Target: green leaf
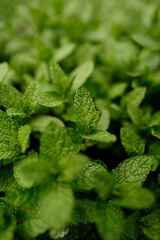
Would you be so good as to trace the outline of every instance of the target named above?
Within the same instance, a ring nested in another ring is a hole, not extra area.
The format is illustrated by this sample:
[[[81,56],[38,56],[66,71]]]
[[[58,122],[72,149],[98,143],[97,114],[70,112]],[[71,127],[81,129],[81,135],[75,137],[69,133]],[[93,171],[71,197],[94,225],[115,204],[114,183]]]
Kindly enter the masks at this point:
[[[142,209],[147,208],[153,205],[155,198],[152,192],[151,192],[147,189],[131,184],[116,184],[112,194],[116,195],[112,197],[112,203],[116,204],[119,206],[131,209]]]
[[[110,90],[109,93],[109,97],[110,99],[114,99],[123,95],[125,90],[127,86],[126,82],[119,82],[121,83],[117,83],[113,84],[113,85]]]
[[[40,153],[41,158],[44,159],[49,162],[56,164],[57,160],[66,155],[73,152],[73,153],[78,151],[77,150],[76,146],[72,143],[71,139],[67,133],[66,129],[63,127],[62,127],[55,123],[51,123],[45,130],[42,134],[41,138]]]
[[[157,127],[153,127],[151,131],[152,131],[152,135],[158,138],[159,140],[160,138],[160,126],[155,126]]]
[[[54,228],[58,230],[62,229],[70,221],[73,207],[74,203],[74,199],[72,189],[66,186],[57,186],[59,187],[55,189],[54,187],[45,191],[39,202],[39,208],[41,219],[47,224],[49,228]]]
[[[75,77],[74,81],[72,85],[72,90],[75,91],[82,85],[86,82],[87,78],[91,75],[92,71],[93,71],[94,65],[92,61],[88,61],[90,62],[86,62],[77,67],[71,74],[70,76],[71,80],[74,76]]]
[[[13,173],[13,166],[11,165],[7,165],[9,166],[1,166],[0,169],[0,192],[2,192],[6,191],[8,187],[12,184],[14,180]]]
[[[17,148],[18,142],[18,130],[19,126],[16,120],[12,119],[11,117],[7,116],[6,112],[4,112],[0,110],[0,123],[1,121],[0,128],[0,160],[9,159],[19,154],[19,149]],[[5,164],[5,163],[6,162],[2,163]]]
[[[4,63],[0,63],[0,83],[3,81],[8,72],[8,63],[6,62],[2,62]]]
[[[17,226],[16,231],[21,235],[19,236],[23,236],[23,237],[28,239],[32,238],[36,238],[37,236],[43,234],[46,230],[47,232],[48,226],[42,219],[38,217],[34,217],[34,218],[29,219],[25,221]]]
[[[107,131],[99,130],[100,131],[95,131],[88,135],[83,135],[82,137],[86,139],[98,142],[111,143],[115,142],[117,139],[115,135],[108,132]]]
[[[92,223],[95,221],[95,204],[96,206],[95,202],[88,199],[78,199],[80,200],[76,200],[74,208],[72,215],[72,223],[75,224],[81,223],[85,224]]]
[[[39,104],[46,107],[56,107],[62,104],[64,101],[60,96],[53,92],[47,92],[43,93],[40,93],[39,98]]]
[[[75,44],[73,43],[67,43],[63,45],[62,46],[55,50],[54,57],[55,61],[57,62],[61,61],[68,56],[73,52],[75,48]]]
[[[32,119],[30,123],[31,126],[33,131],[35,131],[44,132],[46,128],[49,124],[53,122],[62,127],[64,127],[64,123],[58,118],[52,116],[46,115],[39,115],[39,116]]]
[[[23,104],[24,108],[24,112],[29,115],[31,115],[35,110],[39,97],[39,86],[37,82],[35,81],[33,81],[27,88],[23,96],[24,106]]]
[[[21,111],[18,110],[14,108],[8,108],[7,111],[7,115],[15,118],[16,119],[20,119],[18,118],[22,119],[30,117],[29,116]]]
[[[16,149],[16,145],[13,144],[9,141],[2,141],[4,142],[0,142],[0,164],[5,165],[10,163],[14,161],[14,157],[19,156],[19,151],[17,147]]]
[[[154,240],[159,240],[160,232],[160,209],[158,208],[156,209],[155,209],[149,214],[141,218],[140,222],[142,223],[142,227],[141,225],[144,234],[145,234],[147,238]]]
[[[132,129],[123,127],[122,129],[121,127],[120,134],[122,144],[126,151],[129,156],[141,155],[143,154],[145,149],[145,145],[144,140],[139,137]]]
[[[120,240],[121,238],[121,234],[123,230],[124,225],[124,221],[123,216],[121,211],[115,207],[114,207],[110,204],[105,204],[107,203],[99,200],[98,199],[96,206],[96,215],[95,220],[98,231],[104,240]]]
[[[134,89],[125,96],[123,97],[122,102],[123,103],[124,103],[129,106],[131,105],[135,107],[135,106],[138,107],[141,103],[145,96],[146,91],[146,87],[138,87]]]
[[[25,153],[26,149],[29,147],[30,141],[31,128],[30,125],[26,124],[26,125],[20,127],[18,133],[18,137],[19,145],[21,146],[22,152],[23,153]]]
[[[23,105],[23,101],[22,94],[14,87],[12,85],[2,84],[1,89],[1,96],[2,102],[5,107],[5,108],[9,109],[10,108],[14,108],[20,111],[22,111]]]
[[[99,196],[102,200],[106,200],[106,199],[111,197],[111,193],[113,189],[115,182],[114,178],[112,174],[106,171],[107,172],[101,172],[96,174],[95,177],[95,184],[94,184],[96,192],[100,195]]]
[[[23,157],[18,160],[20,161],[16,161],[14,165],[14,176],[17,182],[21,187],[26,188],[30,188],[34,186],[35,185],[45,182],[48,180],[49,174],[49,169],[48,169],[46,164],[38,159],[36,156],[32,156],[30,157]]]
[[[76,123],[77,129],[82,135],[86,135],[91,132],[95,129],[99,119],[99,116],[100,112],[96,110],[96,108],[91,96],[87,89],[83,87],[80,87],[77,91],[74,98],[74,112]]]
[[[147,176],[151,170],[152,163],[154,159],[153,157],[147,156],[136,156],[138,157],[133,157],[124,161],[118,165],[115,169],[112,170],[112,173],[115,177],[118,183],[131,183],[135,185],[140,186],[143,184],[147,177]]]
[[[53,83],[55,89],[57,93],[60,93],[58,94],[62,95],[68,83],[68,78],[63,71],[59,65],[55,62],[51,62],[50,67],[50,76]]]
[[[108,108],[107,110],[106,102],[100,99],[99,98],[96,102],[96,105],[97,107],[100,111],[101,112],[99,121],[96,128],[98,130],[107,130],[109,126],[110,122],[110,114]]]
[[[97,174],[106,174],[106,169],[100,165],[96,163],[88,161],[88,163],[86,163],[83,169],[80,174],[76,177],[72,184],[74,191],[78,192],[89,191],[95,188]]]

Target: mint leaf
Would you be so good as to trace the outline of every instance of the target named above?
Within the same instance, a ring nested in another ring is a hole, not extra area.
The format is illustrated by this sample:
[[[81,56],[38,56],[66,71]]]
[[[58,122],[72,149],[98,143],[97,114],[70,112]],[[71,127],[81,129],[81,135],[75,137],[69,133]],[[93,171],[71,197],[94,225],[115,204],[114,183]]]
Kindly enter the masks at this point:
[[[32,187],[48,180],[49,173],[49,169],[48,169],[46,164],[38,159],[37,156],[31,156],[29,157],[23,157],[21,158],[17,161],[16,162],[14,166],[14,176],[17,182],[21,187],[26,188],[30,188]]]
[[[94,66],[93,62],[89,61],[90,62],[86,62],[77,67],[71,74],[70,77],[71,78],[75,77],[74,81],[72,85],[72,90],[74,91],[78,89],[79,87],[85,83],[87,79],[91,74],[93,70]]]
[[[86,139],[98,142],[111,143],[115,142],[117,138],[116,137],[115,135],[108,132],[107,131],[99,130],[100,131],[95,131],[88,135],[83,135],[82,137]]]
[[[67,43],[63,45],[62,46],[55,50],[54,57],[55,61],[58,62],[62,61],[62,60],[68,56],[73,52],[75,48],[75,44],[73,43]]]
[[[9,166],[1,166],[0,169],[0,192],[2,192],[6,191],[8,187],[12,184],[14,180],[13,173],[13,166],[11,165],[7,165]]]
[[[10,117],[4,112],[0,110],[0,123],[1,121],[0,128],[0,160],[5,159],[9,159],[19,154],[19,150],[16,146],[18,145],[18,130],[19,126],[16,120],[14,120]]]
[[[36,117],[33,119],[32,120],[30,123],[31,126],[33,131],[36,131],[43,132],[48,125],[53,122],[60,126],[64,127],[64,123],[58,118],[51,116],[47,115],[49,116],[45,115],[41,115],[37,117]]]
[[[10,108],[14,108],[20,111],[22,111],[23,105],[23,101],[22,94],[15,88],[11,85],[3,84],[2,83],[1,90],[1,96],[2,102],[5,107],[5,108],[9,109]]]
[[[115,207],[114,207],[110,204],[105,204],[107,203],[99,200],[96,205],[96,211],[95,220],[98,231],[104,240],[109,240],[107,239],[114,240],[120,240],[121,238],[121,234],[123,230],[124,221],[123,216],[121,211]]]
[[[24,112],[29,115],[30,115],[34,112],[38,101],[39,95],[39,86],[37,82],[35,81],[33,81],[27,88],[23,96]]]
[[[112,170],[112,174],[114,175],[117,182],[122,183],[131,183],[135,185],[140,186],[143,184],[147,177],[147,176],[151,170],[152,162],[154,158],[153,157],[145,156],[136,156],[138,157],[133,157],[124,161],[117,166],[116,168]]]
[[[85,191],[89,191],[94,189],[96,185],[95,186],[97,174],[104,174],[106,173],[106,169],[100,165],[96,163],[92,162],[87,162],[80,174],[76,177],[72,184],[74,191],[82,192]]]
[[[115,185],[115,187],[113,191],[113,195],[115,192],[115,196],[112,199],[112,203],[116,204],[119,206],[131,209],[143,209],[152,206],[155,200],[155,198],[152,192],[151,192],[147,189],[129,184],[118,184],[120,185]]]
[[[68,78],[63,71],[59,65],[55,62],[51,62],[50,67],[50,76],[53,83],[55,89],[58,94],[59,92],[59,95],[62,95],[63,94],[68,82]]]
[[[86,135],[91,132],[95,129],[99,119],[99,116],[100,112],[96,110],[95,104],[94,103],[92,99],[90,94],[86,88],[82,87],[80,87],[77,91],[74,98],[74,112],[76,123],[77,129],[82,135]]]
[[[120,134],[122,144],[126,151],[129,156],[141,155],[143,154],[145,149],[145,145],[144,140],[139,137],[137,133],[135,133],[132,129],[123,127],[122,129],[121,127]]]
[[[30,142],[29,141],[31,132],[31,128],[30,125],[26,124],[26,125],[20,127],[18,133],[18,137],[19,145],[21,145],[22,153],[24,153],[29,146]]]
[[[124,95],[123,101],[126,105],[131,106],[129,105],[136,107],[134,106],[138,107],[141,103],[145,96],[146,91],[146,87],[138,87],[134,89],[125,96]]]
[[[71,188],[70,188],[66,186],[60,186],[57,188],[52,187],[51,189],[46,190],[46,191],[41,198],[39,202],[39,207],[40,215],[43,220],[48,226],[49,228],[62,229],[70,220],[74,202],[74,199],[73,194]]]
[[[53,92],[47,92],[43,93],[40,93],[39,98],[39,104],[46,107],[56,107],[62,104],[64,101],[60,96]]]
[[[8,72],[8,63],[6,62],[2,62],[4,63],[0,63],[0,83],[3,81]]]
[[[47,161],[53,164],[55,163],[56,165],[57,160],[64,156],[70,154],[68,153],[73,153],[77,151],[77,150],[76,146],[72,143],[71,139],[67,133],[66,129],[63,127],[62,127],[55,123],[51,123],[45,130],[42,135],[41,138],[40,153],[40,157],[46,161]]]
[[[73,224],[84,223],[82,224],[93,223],[95,220],[95,206],[96,206],[95,202],[88,199],[78,199],[80,200],[76,200],[74,207],[74,209],[72,215],[72,220]]]
[[[155,208],[152,212],[145,216],[141,218],[140,223],[141,221],[142,227],[141,225],[144,234],[145,234],[147,238],[155,240],[158,240],[160,235],[160,210],[158,207],[156,210]]]

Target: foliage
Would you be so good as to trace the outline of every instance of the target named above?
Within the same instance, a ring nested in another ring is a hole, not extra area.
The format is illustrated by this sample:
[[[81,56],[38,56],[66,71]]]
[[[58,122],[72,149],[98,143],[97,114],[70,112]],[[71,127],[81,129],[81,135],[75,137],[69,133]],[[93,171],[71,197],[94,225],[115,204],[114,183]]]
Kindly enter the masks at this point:
[[[160,156],[160,111],[159,107],[160,93],[160,0],[118,0],[69,0],[37,0],[31,1],[21,0],[0,0],[0,133],[0,239],[5,240],[43,240],[51,239],[74,240],[141,240],[158,240],[160,235],[160,170],[159,166]]]

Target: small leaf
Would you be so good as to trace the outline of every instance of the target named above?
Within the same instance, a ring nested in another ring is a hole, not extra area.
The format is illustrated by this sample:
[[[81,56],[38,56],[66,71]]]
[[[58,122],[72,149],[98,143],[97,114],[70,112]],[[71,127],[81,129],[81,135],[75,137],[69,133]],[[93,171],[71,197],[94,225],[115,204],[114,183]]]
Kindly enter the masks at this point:
[[[145,145],[144,140],[141,139],[132,129],[123,127],[122,129],[121,127],[120,134],[122,144],[126,151],[129,156],[141,155],[143,154],[145,149]]]
[[[50,75],[55,89],[58,94],[59,92],[59,95],[62,95],[66,86],[68,83],[68,78],[65,74],[61,68],[57,63],[53,62],[51,62],[50,67]]]
[[[86,135],[82,136],[82,137],[86,139],[98,142],[111,143],[115,142],[117,138],[116,137],[115,135],[108,132],[107,131],[99,130],[100,131],[95,131],[90,134],[85,136]]]
[[[55,61],[57,62],[61,61],[71,54],[74,50],[75,48],[75,44],[73,43],[67,43],[63,45],[59,48],[55,50],[54,57]]]
[[[90,62],[86,62],[77,67],[71,74],[70,77],[71,78],[75,77],[74,81],[72,85],[72,90],[75,91],[82,85],[86,82],[87,78],[91,75],[92,71],[93,71],[94,65],[92,61],[88,61]]]
[[[9,166],[1,166],[0,169],[0,192],[2,192],[6,191],[8,187],[12,184],[14,180],[13,173],[13,166],[11,165],[7,165]]]
[[[30,137],[31,129],[30,125],[26,124],[26,125],[20,127],[18,133],[18,139],[20,146],[21,144],[22,153],[25,153],[26,149],[28,148],[30,143],[29,141]]]
[[[39,96],[39,86],[37,82],[35,81],[33,81],[27,88],[23,96],[24,104],[24,111],[26,114],[31,115],[35,110],[35,108],[37,104]]]
[[[96,108],[91,96],[87,89],[83,87],[80,87],[76,93],[75,95],[74,102],[74,112],[76,123],[77,129],[82,135],[86,135],[91,132],[95,129],[99,119],[100,112],[96,110]]]

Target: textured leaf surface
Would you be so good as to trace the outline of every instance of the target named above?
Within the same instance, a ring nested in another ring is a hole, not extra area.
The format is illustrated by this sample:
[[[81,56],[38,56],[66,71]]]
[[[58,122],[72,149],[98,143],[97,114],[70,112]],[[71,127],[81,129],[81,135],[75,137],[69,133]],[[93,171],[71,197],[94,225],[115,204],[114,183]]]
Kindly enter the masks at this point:
[[[39,86],[37,82],[35,81],[33,81],[27,88],[25,92],[23,97],[24,101],[24,112],[29,115],[33,113],[37,104],[39,97]]]
[[[73,183],[73,189],[76,191],[87,191],[91,190],[95,187],[95,183],[97,174],[105,174],[107,170],[100,165],[96,163],[92,162],[88,162],[85,166],[81,173],[76,177]]]
[[[1,87],[1,94],[2,102],[5,107],[5,108],[9,109],[7,108],[13,108],[17,109],[21,111],[23,107],[23,100],[22,95],[16,88],[11,85],[9,85],[3,84]]]
[[[133,157],[124,161],[117,166],[112,172],[116,179],[118,183],[132,183],[138,186],[140,186],[143,184],[147,177],[151,169],[153,158],[154,157],[144,156],[136,156],[138,157]]]
[[[18,133],[18,139],[20,146],[21,144],[22,153],[24,153],[29,146],[30,140],[29,142],[30,137],[31,129],[30,125],[26,124],[26,125],[20,127]]]
[[[62,69],[57,63],[53,62],[50,65],[50,75],[55,88],[57,93],[62,94],[68,82],[68,78],[65,74]]]
[[[90,132],[94,130],[98,122],[100,112],[96,110],[96,108],[91,96],[87,89],[83,87],[80,87],[76,93],[75,95],[74,102],[74,112],[77,128],[77,129],[81,134],[85,135]]]
[[[63,99],[59,96],[56,94],[52,92],[44,92],[46,93],[41,93],[39,97],[39,104],[46,107],[55,107],[61,105],[63,103]]]
[[[126,128],[123,127],[122,129],[121,127],[120,134],[122,144],[129,156],[142,155],[144,152],[145,148],[145,144],[144,142],[132,129]]]
[[[46,129],[43,133],[41,139],[40,154],[41,158],[45,159],[45,161],[50,161],[48,162],[54,163],[60,158],[72,152],[76,152],[77,150],[73,143],[72,143],[71,139],[67,133],[66,129],[65,128],[60,126],[55,123],[51,123]]]

